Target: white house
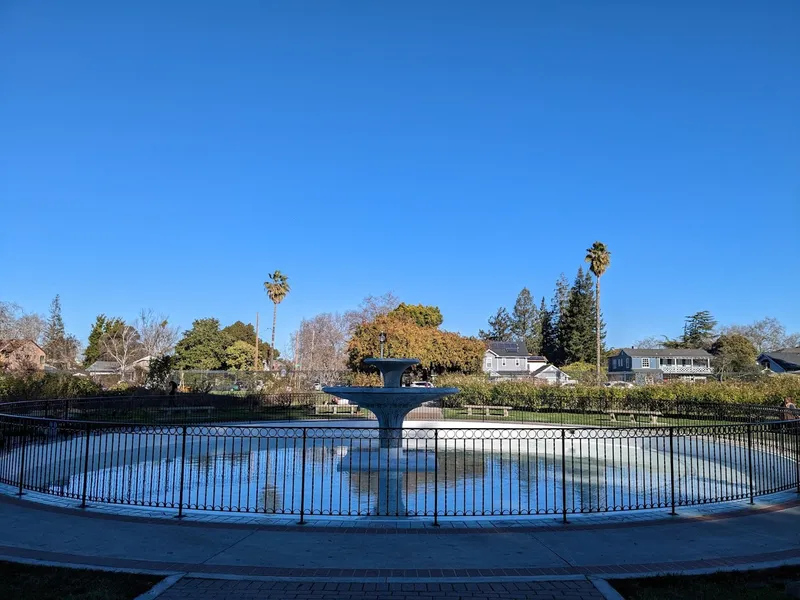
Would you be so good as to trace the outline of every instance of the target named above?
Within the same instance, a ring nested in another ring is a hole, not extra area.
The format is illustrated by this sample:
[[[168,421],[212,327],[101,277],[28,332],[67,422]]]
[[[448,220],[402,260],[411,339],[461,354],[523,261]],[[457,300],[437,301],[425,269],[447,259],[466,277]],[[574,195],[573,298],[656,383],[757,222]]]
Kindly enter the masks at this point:
[[[572,378],[559,368],[554,365],[549,364],[545,364],[535,371],[531,372],[531,376],[538,380],[542,380],[551,385],[564,385],[572,382]]]
[[[525,343],[521,342],[489,342],[484,355],[483,371],[493,378],[533,378],[544,381],[550,384],[564,384],[570,382],[571,378],[557,367],[548,363],[546,358],[542,356],[533,356],[528,353]]]
[[[547,359],[543,356],[536,356],[532,355],[527,357],[527,368],[529,373],[533,373],[539,371],[542,367],[547,366]]]

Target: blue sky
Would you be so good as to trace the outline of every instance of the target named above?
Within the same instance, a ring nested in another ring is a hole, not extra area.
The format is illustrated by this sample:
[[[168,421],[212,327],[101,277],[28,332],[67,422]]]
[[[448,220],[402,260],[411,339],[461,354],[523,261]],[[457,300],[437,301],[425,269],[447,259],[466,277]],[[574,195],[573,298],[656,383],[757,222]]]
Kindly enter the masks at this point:
[[[67,327],[84,339],[97,312],[133,318],[140,307],[153,307],[187,329],[194,318],[216,316],[224,323],[272,312],[261,286],[269,271],[287,272],[294,291],[279,308],[279,349],[303,317],[354,307],[364,295],[392,291],[406,302],[440,305],[447,328],[474,335],[499,305],[511,305],[522,286],[548,298],[561,271],[572,279],[586,248],[599,238],[612,249],[612,264],[602,283],[609,345],[625,345],[649,334],[679,334],[684,316],[707,308],[724,324],[775,315],[792,330],[800,329],[796,257],[800,215],[800,3],[792,0],[764,2],[424,1],[210,2],[4,0],[0,5],[0,198],[2,205],[0,298],[43,313],[55,293],[61,293]]]

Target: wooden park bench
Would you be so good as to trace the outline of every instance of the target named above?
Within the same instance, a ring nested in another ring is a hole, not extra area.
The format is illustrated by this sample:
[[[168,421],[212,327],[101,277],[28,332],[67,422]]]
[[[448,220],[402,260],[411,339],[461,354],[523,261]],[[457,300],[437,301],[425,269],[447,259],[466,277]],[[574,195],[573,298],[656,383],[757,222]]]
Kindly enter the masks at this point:
[[[473,415],[473,410],[483,410],[486,417],[490,416],[490,411],[495,410],[497,411],[502,410],[503,412],[502,417],[509,417],[509,411],[513,409],[513,407],[507,406],[500,406],[478,405],[465,405],[464,408],[466,408],[468,417]]]
[[[328,413],[337,414],[341,413],[353,415],[358,413],[359,409],[359,405],[349,404],[318,404],[314,406],[314,414],[316,415]]]
[[[187,413],[196,412],[206,412],[207,417],[211,417],[212,412],[216,408],[212,406],[178,406],[176,407],[157,407],[155,410],[161,413],[183,412]]]
[[[658,417],[663,415],[660,411],[634,410],[630,409],[611,409],[603,411],[604,413],[609,415],[611,421],[617,422],[617,415],[629,415],[632,422],[637,422],[636,415],[649,416],[651,424],[658,424]]]

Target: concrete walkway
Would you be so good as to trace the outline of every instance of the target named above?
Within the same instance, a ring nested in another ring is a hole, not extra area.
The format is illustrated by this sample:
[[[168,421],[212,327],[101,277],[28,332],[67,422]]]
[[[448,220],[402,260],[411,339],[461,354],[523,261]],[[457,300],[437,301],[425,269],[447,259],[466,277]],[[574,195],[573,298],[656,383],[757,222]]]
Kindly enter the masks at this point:
[[[0,559],[29,560],[185,575],[182,586],[195,585],[198,593],[180,597],[223,598],[227,583],[208,596],[201,578],[230,577],[254,581],[290,581],[324,586],[319,590],[305,588],[310,598],[326,597],[310,593],[336,591],[325,584],[430,584],[529,583],[546,578],[568,580],[665,572],[710,570],[800,561],[800,504],[785,494],[781,505],[748,507],[747,503],[730,505],[731,511],[690,518],[666,517],[666,511],[657,513],[656,520],[554,527],[418,530],[325,528],[237,526],[224,523],[181,522],[176,519],[140,520],[71,509],[60,509],[0,496],[0,515],[3,525]],[[560,589],[553,597],[594,597],[593,587],[580,593]],[[389,587],[368,595],[362,587],[353,597],[396,597]],[[259,597],[288,597],[287,591],[259,586]],[[510,598],[539,597],[534,590],[507,589]],[[440,589],[430,597],[449,597],[444,591]],[[179,597],[165,591],[163,598]]]

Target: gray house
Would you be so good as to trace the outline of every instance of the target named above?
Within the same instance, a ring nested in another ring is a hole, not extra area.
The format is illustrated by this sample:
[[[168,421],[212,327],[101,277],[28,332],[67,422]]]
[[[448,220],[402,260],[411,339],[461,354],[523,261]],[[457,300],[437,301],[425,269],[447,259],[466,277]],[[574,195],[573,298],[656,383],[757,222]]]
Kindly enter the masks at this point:
[[[526,346],[524,342],[520,341],[518,342],[489,342],[488,347],[484,354],[483,371],[494,377],[505,377],[524,376],[528,374],[528,362],[529,354]]]
[[[780,349],[775,351],[765,352],[758,356],[757,361],[764,368],[776,373],[785,373],[800,372],[800,347],[795,348],[788,348]]]
[[[666,380],[679,379],[693,381],[702,381],[712,374],[711,360],[712,356],[703,349],[645,349],[623,348],[615,356],[608,358],[608,381],[625,381],[640,384],[661,382]]]

